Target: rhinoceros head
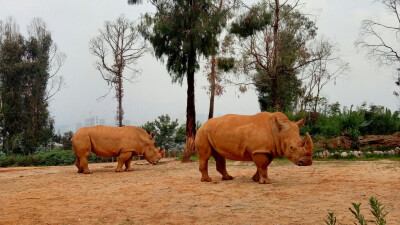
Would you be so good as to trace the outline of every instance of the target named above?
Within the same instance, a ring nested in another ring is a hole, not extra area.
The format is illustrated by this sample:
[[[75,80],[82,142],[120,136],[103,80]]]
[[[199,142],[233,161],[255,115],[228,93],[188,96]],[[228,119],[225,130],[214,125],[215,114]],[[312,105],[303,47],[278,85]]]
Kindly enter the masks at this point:
[[[152,148],[154,149],[149,148],[148,150],[144,152],[144,156],[147,161],[151,164],[155,165],[158,164],[159,160],[164,157],[165,153],[165,148],[162,152],[160,147],[156,147],[158,148]]]
[[[313,144],[310,134],[306,133],[306,137],[302,140],[299,134],[299,128],[305,124],[305,118],[297,122],[286,121],[284,122],[280,121],[277,117],[275,119],[278,129],[278,134],[277,136],[279,140],[281,148],[285,156],[291,161],[295,164],[299,166],[308,166],[312,164]]]
[[[144,155],[145,159],[151,164],[155,165],[158,164],[159,160],[164,157],[165,153],[165,148],[162,152],[160,147],[155,148],[154,145],[154,132],[151,132],[149,135],[152,144],[145,148]]]

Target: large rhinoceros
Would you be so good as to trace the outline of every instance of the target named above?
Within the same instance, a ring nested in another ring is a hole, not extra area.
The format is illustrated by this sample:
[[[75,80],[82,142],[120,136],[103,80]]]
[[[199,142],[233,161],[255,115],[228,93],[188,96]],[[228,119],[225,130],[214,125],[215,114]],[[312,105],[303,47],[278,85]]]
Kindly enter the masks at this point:
[[[88,167],[88,157],[92,151],[97,155],[103,157],[119,157],[116,172],[123,172],[122,167],[125,163],[125,171],[129,171],[132,170],[131,165],[132,156],[139,155],[143,155],[148,162],[152,164],[157,164],[159,160],[165,155],[165,149],[162,151],[154,146],[154,134],[152,131],[150,135],[143,129],[135,126],[115,127],[105,126],[99,125],[101,126],[87,127],[79,129],[73,136],[71,140],[76,157],[76,166],[78,169],[78,173],[90,174],[91,173]]]
[[[212,181],[208,174],[208,160],[211,155],[215,158],[217,171],[222,174],[222,180],[229,180],[234,179],[227,173],[225,158],[240,161],[254,161],[257,167],[257,170],[252,179],[261,184],[272,183],[267,174],[268,166],[274,158],[285,155],[290,161],[299,166],[307,166],[312,165],[313,143],[309,134],[302,140],[299,134],[299,128],[305,124],[305,118],[297,122],[292,122],[283,114],[278,112],[274,113],[262,112],[255,115],[226,115],[222,117],[210,119],[199,128],[196,136],[195,143],[200,163],[199,169],[202,174],[201,182],[210,182]]]

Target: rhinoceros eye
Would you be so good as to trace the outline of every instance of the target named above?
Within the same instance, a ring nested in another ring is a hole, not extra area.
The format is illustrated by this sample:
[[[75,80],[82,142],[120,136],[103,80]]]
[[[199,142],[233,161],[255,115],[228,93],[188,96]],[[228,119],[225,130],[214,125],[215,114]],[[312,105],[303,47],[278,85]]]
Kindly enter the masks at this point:
[[[290,149],[293,150],[293,146],[290,146]]]

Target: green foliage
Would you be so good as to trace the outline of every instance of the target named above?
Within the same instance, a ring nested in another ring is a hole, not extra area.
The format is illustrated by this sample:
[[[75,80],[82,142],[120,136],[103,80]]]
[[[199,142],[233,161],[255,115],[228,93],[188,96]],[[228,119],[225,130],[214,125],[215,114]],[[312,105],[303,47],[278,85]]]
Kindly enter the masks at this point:
[[[257,92],[261,111],[293,111],[296,107],[299,97],[303,95],[302,82],[297,76],[299,70],[310,62],[311,51],[305,46],[315,38],[317,29],[314,22],[307,17],[294,7],[287,4],[277,6],[273,3],[264,1],[254,5],[241,15],[238,18],[232,25],[230,32],[239,37],[240,41],[246,41],[245,44],[240,44],[243,48],[243,69],[246,74],[250,73]],[[275,7],[280,7],[279,15],[275,15]],[[279,17],[279,21],[275,21],[275,17]]]
[[[378,225],[384,225],[386,224],[386,220],[385,218],[388,213],[385,213],[383,212],[384,208],[380,202],[376,199],[373,197],[372,196],[369,200],[370,207],[372,208],[371,213],[374,215],[375,219],[375,224]]]
[[[336,225],[336,217],[334,216],[334,212],[328,212],[327,220],[325,220],[325,223],[328,225]]]
[[[140,126],[148,132],[154,131],[155,135],[155,146],[160,146],[169,150],[178,150],[183,149],[186,141],[186,125],[184,124],[179,125],[178,120],[171,120],[169,115],[165,114],[160,116],[152,122],[148,121],[144,125]],[[196,123],[196,129],[197,131],[202,125],[198,120]]]
[[[161,146],[161,148],[169,149],[174,148],[176,147],[175,138],[178,127],[178,120],[171,120],[170,116],[167,114],[159,116],[154,122],[147,122],[141,127],[144,129],[148,132],[150,133],[152,130],[155,134],[155,146]]]
[[[361,203],[357,204],[356,203],[352,203],[352,204],[354,208],[354,210],[351,208],[349,208],[349,209],[355,217],[359,223],[361,225],[367,225],[367,223],[364,218],[364,216],[360,213],[360,209]]]
[[[234,68],[235,64],[235,59],[231,57],[225,58],[227,57],[221,57],[219,58],[218,59],[218,64],[217,62],[218,69],[224,71],[224,72],[228,72],[232,69]]]
[[[186,127],[183,123],[182,125],[178,127],[176,132],[174,140],[177,145],[178,148],[178,146],[182,148],[183,148],[184,144],[185,146],[186,138]]]
[[[360,110],[365,110],[365,126],[360,127],[360,132],[363,134],[391,134],[399,130],[400,127],[399,112],[392,113],[389,109],[385,109],[383,106],[371,105],[369,110],[361,108]]]
[[[1,115],[0,120],[2,147],[3,151],[8,154],[31,154],[35,152],[39,146],[49,149],[51,148],[51,138],[53,135],[53,126],[54,122],[49,113],[48,109],[47,94],[46,90],[49,77],[51,47],[53,43],[50,32],[47,31],[44,23],[41,20],[37,19],[32,22],[37,26],[30,29],[39,29],[38,32],[32,32],[30,36],[26,38],[21,35],[18,30],[13,29],[10,33],[6,33],[0,43],[0,77]],[[5,26],[12,26],[12,20]]]
[[[370,212],[374,215],[375,219],[376,220],[372,220],[368,221],[368,222],[372,222],[377,225],[384,225],[386,224],[386,220],[385,218],[388,213],[383,212],[384,208],[380,202],[372,196],[369,200],[369,204],[371,208]],[[361,214],[360,209],[361,203],[352,203],[353,208],[349,208],[349,209],[354,216],[356,218],[359,225],[367,225],[367,220],[365,218],[363,214]],[[334,217],[334,213],[332,212],[328,212],[328,216],[326,217],[329,219],[324,222],[328,225],[332,225],[336,224],[336,217]],[[358,225],[356,224],[358,223],[354,222],[355,225]]]
[[[262,2],[251,7],[249,11],[239,16],[238,17],[235,22],[232,23],[231,27],[230,32],[239,36],[243,38],[246,38],[254,34],[258,31],[262,31],[271,21],[271,16],[272,16],[267,7],[267,2]]]
[[[296,114],[286,113],[291,120],[297,120],[302,117],[306,117],[307,119],[305,127],[301,128],[301,133],[308,132],[312,135],[321,135],[326,138],[331,138],[336,136],[340,136],[344,131],[353,141],[357,142],[360,135],[392,134],[400,130],[400,120],[398,116],[398,111],[392,114],[390,110],[386,109],[382,106],[371,105],[370,109],[368,110],[363,107],[358,107],[355,111],[351,106],[349,110],[345,107],[341,108],[339,103],[335,103],[327,106],[315,115],[300,112]]]
[[[282,74],[277,77],[278,83],[280,84],[277,89],[279,100],[281,106],[280,110],[285,111],[291,111],[295,110],[295,104],[297,101],[298,97],[301,93],[301,81],[295,76],[291,72],[286,74]],[[268,112],[278,111],[278,109],[274,108],[272,96],[273,89],[272,88],[272,83],[271,74],[267,73],[263,70],[259,70],[255,77],[255,82],[256,90],[258,93],[258,100],[260,107],[261,111],[270,111]]]
[[[22,155],[0,156],[0,167],[21,166],[46,166],[69,165],[73,165],[75,162],[75,155],[73,151],[69,150],[61,150],[59,151],[53,151],[45,153],[32,155],[32,154],[24,156]],[[95,162],[110,162],[112,158],[104,158],[97,156],[93,153],[89,156],[88,160],[90,163]]]
[[[194,73],[199,67],[198,56],[202,55],[207,57],[215,53],[219,43],[216,37],[222,30],[226,23],[227,10],[215,11],[212,2],[208,0],[187,1],[181,0],[176,1],[168,0],[154,1],[157,6],[157,11],[152,17],[149,13],[145,15],[140,29],[143,36],[152,44],[156,57],[160,59],[166,56],[167,60],[166,66],[172,77],[173,82],[178,82],[182,84],[185,73]]]
[[[63,146],[63,149],[70,150],[72,150],[72,142],[70,141],[73,135],[73,132],[72,131],[68,131],[66,132],[65,132],[61,138],[60,142]]]

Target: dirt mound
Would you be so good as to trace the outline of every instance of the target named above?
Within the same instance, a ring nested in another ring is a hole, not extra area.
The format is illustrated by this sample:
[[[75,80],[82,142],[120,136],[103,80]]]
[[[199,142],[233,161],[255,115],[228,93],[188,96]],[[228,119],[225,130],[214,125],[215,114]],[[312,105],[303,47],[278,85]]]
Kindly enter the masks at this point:
[[[373,148],[391,147],[395,148],[396,147],[400,147],[400,132],[397,132],[391,135],[370,135],[360,136],[358,139],[359,143],[359,147],[363,149],[368,147]],[[315,145],[317,147],[321,147],[325,149],[342,149],[340,150],[354,149],[356,146],[353,140],[352,141],[348,134],[344,133],[343,132],[342,136],[336,137],[331,139],[323,140],[316,142]]]
[[[214,162],[210,162],[210,173],[213,183],[201,183],[198,162],[184,163],[175,161],[165,162],[155,166],[140,162],[134,166],[134,171],[130,172],[114,173],[115,163],[90,164],[93,174],[89,175],[77,174],[75,166],[43,167],[31,169],[4,168],[0,176],[0,224],[314,224],[322,224],[327,212],[335,211],[339,224],[352,224],[355,220],[348,209],[352,202],[362,202],[361,209],[368,219],[372,219],[368,209],[368,197],[375,196],[386,206],[388,224],[400,224],[400,163],[389,161],[361,162],[315,162],[311,167],[298,167],[285,161],[275,161],[269,168],[269,174],[273,183],[269,185],[261,185],[250,180],[256,169],[252,162],[227,162],[227,169],[235,179],[231,181],[222,181]]]
[[[366,147],[364,146],[375,147],[400,147],[400,133],[398,132],[397,132],[392,135],[371,135],[361,136],[359,137],[359,141],[360,147]]]
[[[336,137],[331,139],[320,141],[319,141],[316,143],[315,144],[316,147],[321,147],[325,149],[340,149],[344,150],[346,149],[350,149],[354,148],[355,144],[354,143],[349,137],[345,136],[339,136],[341,137]]]

